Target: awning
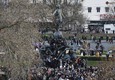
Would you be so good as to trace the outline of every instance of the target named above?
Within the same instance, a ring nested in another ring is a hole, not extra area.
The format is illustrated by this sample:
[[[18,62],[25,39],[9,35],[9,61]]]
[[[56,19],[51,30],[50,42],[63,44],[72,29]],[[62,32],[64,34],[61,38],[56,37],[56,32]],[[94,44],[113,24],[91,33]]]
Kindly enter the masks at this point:
[[[103,24],[97,23],[91,23],[87,24],[89,25],[92,26],[90,25],[95,26],[103,26]]]
[[[115,24],[115,19],[114,21],[112,20],[113,21],[108,20],[105,20],[101,21],[90,21],[90,23],[94,23],[101,24],[111,24],[109,23],[114,24]]]

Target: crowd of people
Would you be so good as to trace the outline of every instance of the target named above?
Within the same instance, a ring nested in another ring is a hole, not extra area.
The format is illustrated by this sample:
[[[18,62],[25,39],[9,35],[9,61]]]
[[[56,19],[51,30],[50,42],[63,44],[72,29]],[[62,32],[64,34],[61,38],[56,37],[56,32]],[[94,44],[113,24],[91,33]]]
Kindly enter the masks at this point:
[[[46,38],[45,37],[43,42],[36,45],[34,45],[36,50],[38,50],[40,52],[40,56],[43,61],[43,66],[45,66],[41,69],[44,70],[39,75],[33,76],[33,80],[36,80],[36,78],[40,80],[97,80],[98,76],[98,67],[94,67],[90,66],[87,65],[87,60],[81,58],[77,56],[77,55],[74,49],[69,45],[68,41],[63,38],[62,34],[59,33],[58,35],[57,33],[53,36],[55,37]],[[70,42],[71,46],[72,45],[76,43],[76,45],[83,45],[78,48],[84,47],[83,46],[85,43],[86,45],[86,41],[84,40],[77,40],[74,38],[72,38]],[[100,45],[100,43],[97,43],[98,47],[100,47],[101,51],[102,53],[104,49],[103,45]],[[87,42],[88,49],[90,49],[90,43],[89,45]],[[82,49],[80,53],[85,53]],[[35,72],[34,70],[33,73]],[[93,52],[92,53],[93,55]]]
[[[38,47],[40,48],[41,57],[43,61],[43,66],[44,64],[43,70],[41,74],[36,76],[33,76],[33,80],[36,80],[36,78],[42,80],[89,80],[89,78],[92,79],[96,78],[97,68],[95,67],[90,66],[89,68],[87,65],[87,61],[76,56],[76,54],[72,51],[73,50],[68,47],[64,39],[62,38],[53,39],[55,38],[51,39],[49,40],[51,41],[45,41],[42,46]],[[37,47],[35,46],[35,48],[39,48]],[[33,74],[35,72],[34,70]]]
[[[97,72],[98,74],[98,67],[94,67],[90,66],[86,68],[81,68],[79,67],[75,69],[71,66],[64,66],[66,67],[58,68],[49,68],[45,67],[41,68],[44,70],[42,72],[37,75],[38,74],[35,74],[34,70],[33,72],[33,76],[32,80],[96,80],[98,77]]]
[[[113,44],[113,40],[115,40],[115,38],[114,37],[110,37],[107,35],[106,37],[100,36],[101,37],[97,37],[92,35],[91,34],[90,39],[89,41],[86,36],[82,36],[81,39],[77,39],[74,37],[70,38],[70,43],[69,41],[70,45],[71,47],[72,45],[72,49],[73,47],[76,52],[76,48],[78,52],[79,49],[81,51],[79,53],[81,54],[79,55],[86,56],[84,55],[93,56],[99,57],[106,54],[106,60],[107,58],[107,61],[110,56],[113,57],[112,53],[111,55],[112,52],[113,51],[108,49],[107,51],[105,48],[105,44],[104,46],[102,41],[104,41],[104,43],[108,44],[110,44],[108,43]],[[96,46],[92,48],[91,46],[93,43],[93,46]],[[105,38],[106,40],[103,39]],[[77,46],[78,48],[75,47]]]
[[[39,51],[40,58],[43,60],[43,66],[42,70],[44,70],[39,74],[34,75],[32,80],[37,80],[35,79],[42,80],[97,80],[98,76],[98,71],[99,71],[98,67],[88,66],[87,64],[87,60],[85,59],[83,59],[77,56],[76,51],[80,50],[79,54],[84,56],[86,55],[95,56],[93,55],[98,56],[96,55],[101,56],[103,54],[105,47],[101,44],[104,37],[102,36],[98,37],[91,35],[90,38],[91,42],[87,42],[87,40],[88,40],[86,36],[82,36],[82,38],[74,38],[76,37],[74,34],[74,37],[70,37],[69,40],[64,39],[61,32],[55,32],[53,36],[47,36],[43,37],[43,42],[36,44],[34,44],[36,50]],[[107,35],[105,39],[106,39],[106,43],[107,42],[113,43],[114,37],[111,37],[111,38]],[[91,48],[91,44],[92,42],[96,44],[95,49],[93,49]],[[108,51],[107,54],[107,61],[108,59],[108,55],[112,52]],[[37,71],[33,71],[33,73],[35,72]],[[74,46],[74,47],[71,46],[75,45]]]

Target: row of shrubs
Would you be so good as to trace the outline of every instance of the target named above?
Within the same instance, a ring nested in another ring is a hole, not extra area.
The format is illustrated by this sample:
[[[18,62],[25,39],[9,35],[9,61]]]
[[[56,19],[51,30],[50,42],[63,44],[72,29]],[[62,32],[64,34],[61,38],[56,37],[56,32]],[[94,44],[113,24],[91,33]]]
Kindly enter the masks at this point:
[[[98,57],[94,56],[81,56],[81,59],[86,59],[90,61],[103,61],[107,60],[106,57],[101,57],[103,56]]]

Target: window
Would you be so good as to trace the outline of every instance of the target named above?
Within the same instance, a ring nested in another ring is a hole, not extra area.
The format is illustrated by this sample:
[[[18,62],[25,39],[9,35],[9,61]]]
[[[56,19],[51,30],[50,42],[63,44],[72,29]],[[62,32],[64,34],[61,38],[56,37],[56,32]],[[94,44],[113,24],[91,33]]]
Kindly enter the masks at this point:
[[[106,30],[110,30],[110,28],[106,28]]]
[[[109,7],[105,7],[105,12],[109,12]]]
[[[88,7],[88,12],[91,13],[92,7]]]
[[[100,12],[100,7],[95,8],[97,9],[97,12]]]

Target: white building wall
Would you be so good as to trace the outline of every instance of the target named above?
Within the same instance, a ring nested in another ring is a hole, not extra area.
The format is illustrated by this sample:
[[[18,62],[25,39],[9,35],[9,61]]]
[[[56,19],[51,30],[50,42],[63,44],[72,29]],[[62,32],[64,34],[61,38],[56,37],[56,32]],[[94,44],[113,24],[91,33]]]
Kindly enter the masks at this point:
[[[44,1],[42,0],[29,0],[29,3],[34,3],[34,2],[38,3]]]
[[[105,24],[104,27],[105,33],[108,32],[109,33],[113,33],[114,30],[115,32],[115,25],[111,24]]]
[[[106,1],[111,2],[115,1],[113,0],[85,0],[81,3],[83,3],[83,9],[84,11],[83,12],[87,19],[92,20],[98,20],[96,21],[100,20],[100,14],[107,14],[109,13],[105,12],[105,7],[110,7],[110,5],[108,5],[107,6]],[[88,7],[92,7],[92,12],[90,13],[88,13]],[[97,11],[96,7],[100,7],[100,12],[97,12]]]

